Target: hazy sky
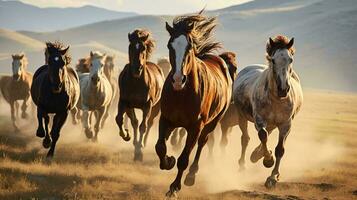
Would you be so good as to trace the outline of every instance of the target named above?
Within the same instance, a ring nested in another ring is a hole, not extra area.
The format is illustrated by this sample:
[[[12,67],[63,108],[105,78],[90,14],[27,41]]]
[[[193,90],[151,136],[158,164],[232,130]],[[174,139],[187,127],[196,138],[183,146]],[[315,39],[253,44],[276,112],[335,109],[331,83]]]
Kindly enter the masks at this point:
[[[201,9],[206,5],[208,10],[221,8],[250,1],[251,0],[20,0],[23,2],[32,4],[41,7],[55,6],[56,7],[76,7],[86,5],[93,5],[113,10],[124,11],[133,11],[142,14],[180,14],[190,12],[195,12]]]

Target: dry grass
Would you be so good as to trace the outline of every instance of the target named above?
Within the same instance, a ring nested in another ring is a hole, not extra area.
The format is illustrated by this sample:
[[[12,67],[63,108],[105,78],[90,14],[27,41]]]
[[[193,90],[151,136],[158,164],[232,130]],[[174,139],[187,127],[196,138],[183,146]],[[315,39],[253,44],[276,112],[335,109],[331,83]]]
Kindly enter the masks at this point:
[[[255,164],[247,163],[247,169],[244,173],[238,171],[239,140],[240,132],[237,128],[230,136],[230,142],[227,148],[227,155],[222,156],[218,148],[213,161],[208,159],[205,151],[201,163],[196,185],[190,188],[183,185],[180,195],[180,199],[350,199],[357,198],[357,116],[357,95],[314,91],[308,91],[305,95],[305,103],[302,111],[298,116],[293,126],[293,130],[287,141],[286,154],[283,159],[281,169],[281,181],[274,190],[266,190],[263,185],[265,179],[270,173],[270,169],[264,169],[261,163]],[[145,149],[143,163],[134,163],[132,145],[124,143],[117,134],[117,129],[112,121],[100,135],[99,144],[93,144],[85,139],[80,128],[74,127],[68,123],[62,132],[54,160],[50,163],[45,160],[46,151],[41,148],[41,140],[34,136],[35,127],[28,122],[22,122],[23,133],[13,133],[9,121],[7,106],[2,105],[0,115],[0,199],[162,199],[176,173],[176,169],[169,172],[159,170],[157,158],[154,151],[153,146],[157,134],[152,133],[150,145]],[[249,153],[258,143],[256,134],[250,125],[251,141],[248,149]],[[277,141],[275,133],[269,139],[269,145],[273,149]],[[171,151],[177,156],[177,152]]]

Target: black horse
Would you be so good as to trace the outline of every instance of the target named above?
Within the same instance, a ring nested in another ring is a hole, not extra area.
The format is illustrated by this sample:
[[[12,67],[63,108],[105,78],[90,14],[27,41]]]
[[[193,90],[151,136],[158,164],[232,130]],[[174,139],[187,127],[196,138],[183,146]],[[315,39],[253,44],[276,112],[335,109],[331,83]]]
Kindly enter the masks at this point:
[[[40,138],[44,137],[43,144],[44,148],[50,148],[47,155],[48,158],[53,157],[57,140],[58,140],[61,129],[67,119],[68,111],[75,107],[79,98],[80,92],[78,76],[74,70],[68,66],[70,63],[71,59],[68,53],[69,46],[65,49],[62,44],[58,42],[52,43],[47,41],[46,46],[45,55],[47,64],[41,67],[35,72],[31,89],[32,98],[37,107],[38,128],[36,134]],[[49,114],[55,114],[50,134],[48,129],[49,119]]]

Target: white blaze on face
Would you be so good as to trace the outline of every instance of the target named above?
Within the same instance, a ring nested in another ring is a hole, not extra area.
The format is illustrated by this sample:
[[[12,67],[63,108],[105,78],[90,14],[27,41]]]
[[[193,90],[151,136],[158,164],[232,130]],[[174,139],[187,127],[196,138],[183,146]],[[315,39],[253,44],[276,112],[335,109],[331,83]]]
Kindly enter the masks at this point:
[[[93,58],[91,61],[92,66],[91,67],[90,74],[91,76],[95,75],[95,74],[99,76],[101,70],[104,63],[104,59],[97,57],[99,58]]]
[[[176,69],[175,73],[178,77],[178,75],[182,76],[182,65],[186,49],[188,45],[188,43],[187,39],[185,35],[180,35],[180,36],[174,39],[172,43],[172,48],[174,49],[175,53],[175,58]]]
[[[12,67],[13,75],[20,75],[21,73],[21,64],[22,66],[21,60],[15,59],[17,60],[13,60],[13,65]]]
[[[140,46],[139,42],[138,44],[137,42],[135,46],[138,51],[140,47]]]

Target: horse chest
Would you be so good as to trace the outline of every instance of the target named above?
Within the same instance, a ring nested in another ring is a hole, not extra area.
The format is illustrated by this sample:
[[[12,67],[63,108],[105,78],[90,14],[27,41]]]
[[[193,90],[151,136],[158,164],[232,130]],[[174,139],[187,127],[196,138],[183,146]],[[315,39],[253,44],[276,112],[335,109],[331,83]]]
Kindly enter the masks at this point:
[[[294,106],[292,102],[288,100],[284,100],[280,102],[267,101],[261,102],[256,104],[254,112],[260,116],[269,124],[278,124],[283,123],[291,119],[294,110]]]
[[[120,90],[120,98],[128,102],[131,106],[132,107],[140,107],[144,104],[148,102],[150,100],[149,89],[149,88],[143,81],[139,80],[137,82],[133,81],[126,83],[122,84]]]
[[[16,100],[23,99],[27,98],[30,94],[30,90],[29,85],[28,86],[25,82],[19,81],[12,81],[10,85],[9,86],[9,91],[12,98],[12,99]]]

